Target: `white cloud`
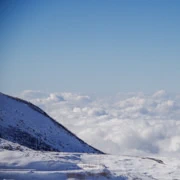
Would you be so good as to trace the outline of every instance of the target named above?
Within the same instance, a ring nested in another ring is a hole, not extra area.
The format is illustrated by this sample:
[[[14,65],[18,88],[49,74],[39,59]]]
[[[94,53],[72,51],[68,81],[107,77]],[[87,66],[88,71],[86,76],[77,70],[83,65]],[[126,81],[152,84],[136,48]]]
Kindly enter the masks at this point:
[[[167,94],[164,90],[160,90],[156,92],[153,94],[154,99],[155,98],[162,98],[166,96]]]
[[[64,98],[65,97],[59,96],[61,95],[51,93],[47,99],[49,101],[56,102],[65,101]]]
[[[138,93],[118,94],[107,98],[99,97],[92,97],[87,95],[64,92],[47,94],[39,91],[26,91],[22,93],[22,98],[29,100],[42,108],[54,118],[75,133],[81,138],[90,144],[108,153],[123,154],[146,154],[150,153],[155,154],[177,153],[180,152],[180,98],[179,94],[174,94],[176,95],[169,94],[163,90],[161,90],[151,95],[147,95],[142,93]]]
[[[171,138],[170,147],[170,151],[180,152],[180,136],[175,136]]]

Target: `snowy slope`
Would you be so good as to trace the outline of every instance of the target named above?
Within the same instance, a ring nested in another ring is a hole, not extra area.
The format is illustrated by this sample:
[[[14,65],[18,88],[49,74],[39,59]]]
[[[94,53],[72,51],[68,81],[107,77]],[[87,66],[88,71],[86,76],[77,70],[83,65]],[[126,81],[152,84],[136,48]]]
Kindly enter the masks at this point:
[[[14,98],[0,93],[0,137],[4,139],[9,140],[16,143],[16,142],[29,148],[37,150],[57,151],[66,152],[76,152],[97,153],[101,153],[101,152],[85,143],[64,127],[46,114],[46,113],[36,106],[26,101],[22,100],[18,98]]]
[[[16,150],[14,151],[4,150],[0,149],[0,179],[10,179],[27,180],[32,179],[45,180],[54,179],[52,180],[61,179],[105,179],[128,180],[176,180],[180,179],[180,163],[179,159],[167,158],[164,157],[160,160],[155,158],[141,157],[124,156],[104,155],[98,155],[82,153],[73,153],[51,152],[44,152],[31,150],[21,151]]]

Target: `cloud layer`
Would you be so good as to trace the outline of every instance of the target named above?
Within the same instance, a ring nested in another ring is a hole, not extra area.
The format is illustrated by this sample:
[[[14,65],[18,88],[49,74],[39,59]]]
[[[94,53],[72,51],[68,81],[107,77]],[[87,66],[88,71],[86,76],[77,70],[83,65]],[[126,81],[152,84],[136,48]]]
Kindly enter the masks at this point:
[[[55,93],[50,93],[50,94],[38,91],[32,91],[28,90],[23,92],[20,97],[32,102],[40,107],[48,113],[54,118],[72,131],[85,141],[105,152],[115,154],[128,154],[135,155],[156,154],[173,154],[180,153],[180,94],[169,94],[162,90],[158,91],[153,94],[135,93],[126,93],[128,94],[119,93],[110,97],[100,97],[93,95],[88,95],[65,92]]]

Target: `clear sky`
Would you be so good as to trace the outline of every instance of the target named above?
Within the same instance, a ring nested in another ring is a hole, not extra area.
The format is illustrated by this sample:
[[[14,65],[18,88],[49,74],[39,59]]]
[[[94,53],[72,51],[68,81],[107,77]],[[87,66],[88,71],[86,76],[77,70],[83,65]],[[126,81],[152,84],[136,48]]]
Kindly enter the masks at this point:
[[[30,0],[32,1],[24,0],[0,0],[0,91],[13,94],[27,89],[48,91],[52,92],[59,91],[111,93],[122,92],[138,92],[136,91],[151,92],[160,89],[164,89],[171,92],[180,92],[180,0],[71,0]]]

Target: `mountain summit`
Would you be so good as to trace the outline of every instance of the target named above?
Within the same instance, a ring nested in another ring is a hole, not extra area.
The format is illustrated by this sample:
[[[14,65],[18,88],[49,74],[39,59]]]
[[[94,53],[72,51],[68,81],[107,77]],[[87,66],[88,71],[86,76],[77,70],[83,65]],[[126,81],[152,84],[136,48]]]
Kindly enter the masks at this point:
[[[9,96],[2,93],[0,93],[0,137],[9,141],[14,142],[32,149],[37,150],[49,151],[68,152],[91,153],[96,153],[101,154],[102,152],[98,150],[87,144],[66,128],[60,124],[52,118],[46,113],[38,107],[27,101],[14,97]]]

